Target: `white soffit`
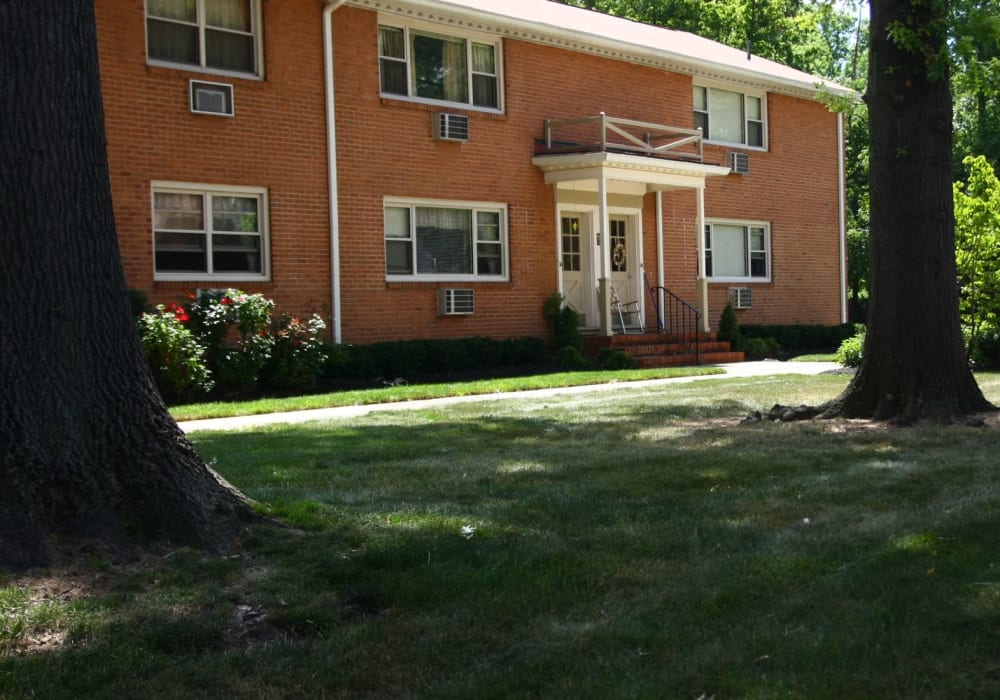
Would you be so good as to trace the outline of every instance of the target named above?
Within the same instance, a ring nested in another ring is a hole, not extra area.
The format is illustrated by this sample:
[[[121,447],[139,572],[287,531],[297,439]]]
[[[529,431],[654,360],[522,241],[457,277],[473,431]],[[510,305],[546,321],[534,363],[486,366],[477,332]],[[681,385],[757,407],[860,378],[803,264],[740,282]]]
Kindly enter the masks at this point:
[[[857,93],[849,88],[757,56],[748,59],[746,52],[690,33],[645,24],[547,0],[347,0],[350,5],[470,30],[492,33],[520,40],[553,45],[568,49],[651,66],[708,79],[721,80],[816,100],[820,88],[835,95],[857,98]]]
[[[703,187],[706,177],[729,175],[729,168],[707,164],[655,159],[640,156],[606,153],[588,153],[583,154],[549,155],[537,156],[532,159],[532,163],[541,169],[547,184],[554,184],[561,188],[596,190],[596,184],[602,176],[609,181],[635,183],[639,188],[623,188],[623,192],[640,193],[639,186],[644,191],[654,191],[658,189],[689,188]]]

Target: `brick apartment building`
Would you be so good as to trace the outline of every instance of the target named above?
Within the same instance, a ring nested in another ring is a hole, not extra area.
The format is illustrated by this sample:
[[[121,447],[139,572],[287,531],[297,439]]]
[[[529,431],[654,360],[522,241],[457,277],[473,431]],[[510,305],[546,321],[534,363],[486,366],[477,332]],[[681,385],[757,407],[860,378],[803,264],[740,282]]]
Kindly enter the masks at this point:
[[[625,325],[666,326],[671,294],[702,311],[701,326],[713,329],[727,300],[737,302],[742,323],[838,324],[846,319],[842,123],[822,102],[812,76],[690,34],[644,25],[542,0],[96,0],[110,169],[117,227],[128,283],[157,303],[181,300],[197,289],[235,287],[268,295],[289,313],[319,312],[330,320],[334,341],[356,343],[415,338],[548,336],[542,304],[557,291],[578,311],[588,332],[607,337],[621,324],[611,302],[632,302]],[[826,85],[828,93],[850,94],[840,86]]]

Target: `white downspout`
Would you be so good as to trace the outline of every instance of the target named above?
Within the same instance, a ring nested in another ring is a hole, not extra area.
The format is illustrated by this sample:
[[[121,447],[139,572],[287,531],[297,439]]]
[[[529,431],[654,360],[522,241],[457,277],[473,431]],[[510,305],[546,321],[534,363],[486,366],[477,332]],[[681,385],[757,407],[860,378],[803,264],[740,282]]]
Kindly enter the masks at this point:
[[[843,114],[838,112],[838,169],[840,256],[840,281],[841,323],[847,323],[848,319],[847,294],[847,263],[846,198],[845,147]]]
[[[337,163],[335,113],[333,39],[332,30],[332,14],[344,4],[347,0],[330,0],[324,8],[322,17],[323,21],[325,97],[326,110],[328,163],[331,288],[331,312],[333,324],[333,343],[342,343],[341,295],[340,282],[339,195],[337,177]]]

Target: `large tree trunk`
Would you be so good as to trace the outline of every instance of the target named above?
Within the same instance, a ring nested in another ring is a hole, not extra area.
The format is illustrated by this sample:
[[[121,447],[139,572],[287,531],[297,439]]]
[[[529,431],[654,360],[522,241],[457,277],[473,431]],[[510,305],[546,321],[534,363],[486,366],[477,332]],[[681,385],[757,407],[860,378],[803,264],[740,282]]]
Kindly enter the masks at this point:
[[[70,547],[93,541],[114,554],[125,554],[136,537],[196,545],[221,550],[230,547],[253,512],[244,500],[201,461],[167,411],[151,379],[130,311],[114,226],[107,163],[92,0],[2,0],[0,8],[0,319],[0,566],[21,567],[49,562],[53,544]]]
[[[958,313],[952,184],[952,108],[947,65],[947,0],[872,0],[871,55],[867,99],[870,113],[871,269],[867,335],[861,368],[847,389],[829,408],[825,415],[946,422],[960,416],[991,409],[978,387],[964,356]]]

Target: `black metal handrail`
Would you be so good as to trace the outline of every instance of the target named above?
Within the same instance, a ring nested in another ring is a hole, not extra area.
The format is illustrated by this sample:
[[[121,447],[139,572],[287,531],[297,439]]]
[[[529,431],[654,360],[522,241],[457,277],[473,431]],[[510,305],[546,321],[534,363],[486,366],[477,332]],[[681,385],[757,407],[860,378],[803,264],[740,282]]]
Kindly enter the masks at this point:
[[[700,365],[700,321],[702,314],[698,309],[665,287],[659,286],[651,286],[647,277],[646,286],[656,311],[658,332],[669,334],[695,354],[696,363]],[[662,296],[664,302],[662,310],[660,300]]]

